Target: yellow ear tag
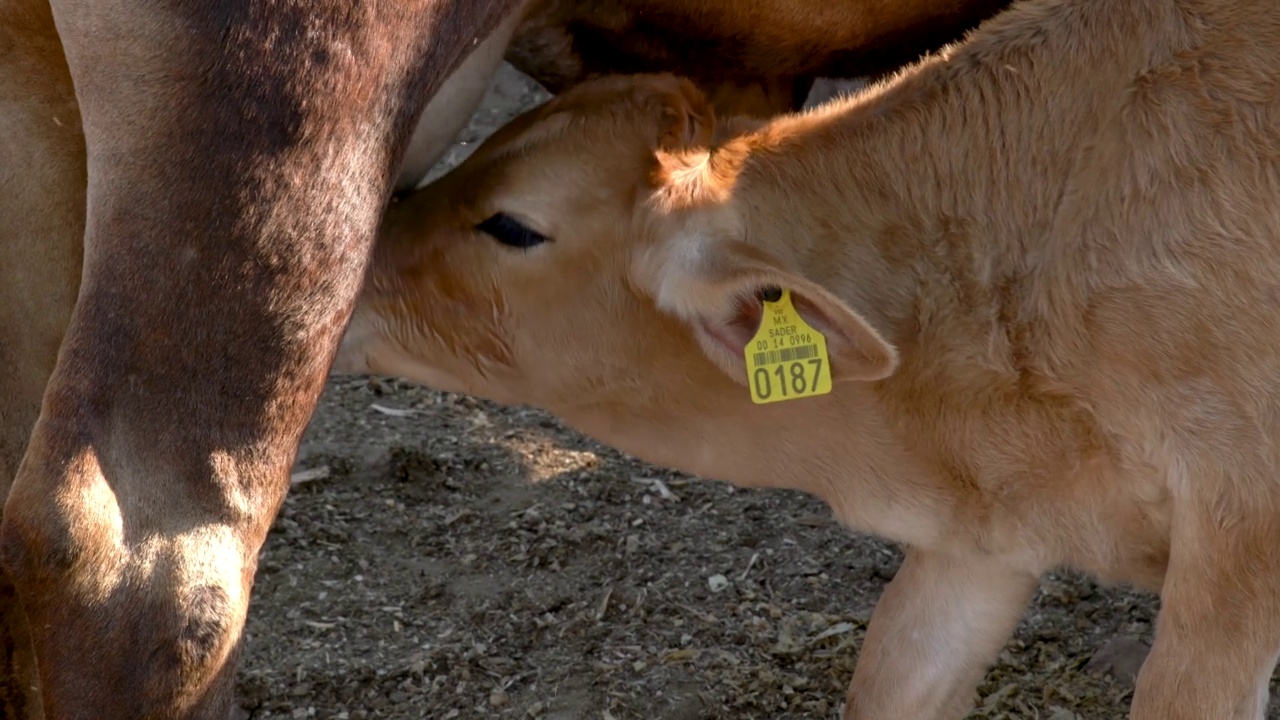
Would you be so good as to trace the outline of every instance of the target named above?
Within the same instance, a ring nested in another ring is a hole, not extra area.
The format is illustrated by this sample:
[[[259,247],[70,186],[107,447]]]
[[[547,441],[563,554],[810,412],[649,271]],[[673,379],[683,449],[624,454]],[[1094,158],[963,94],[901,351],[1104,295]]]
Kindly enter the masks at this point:
[[[762,404],[826,394],[832,390],[831,371],[825,336],[804,321],[793,305],[790,290],[782,289],[780,298],[775,301],[765,300],[760,326],[756,334],[744,349],[750,392],[754,404]]]

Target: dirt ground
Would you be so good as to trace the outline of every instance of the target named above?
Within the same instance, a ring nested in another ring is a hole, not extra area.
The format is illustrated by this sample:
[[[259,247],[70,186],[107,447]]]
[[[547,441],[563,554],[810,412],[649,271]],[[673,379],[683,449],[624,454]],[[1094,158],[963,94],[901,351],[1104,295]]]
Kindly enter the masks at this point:
[[[306,478],[290,495],[263,552],[247,628],[239,693],[252,719],[315,718],[603,720],[836,719],[872,607],[901,560],[895,547],[839,528],[821,502],[795,492],[742,490],[653,467],[592,442],[544,414],[393,382],[333,377],[301,448],[297,470]],[[1071,573],[1048,577],[1017,632],[982,685],[973,718],[1122,719],[1131,694],[1132,668],[1105,659],[1114,642],[1150,641],[1155,598],[1104,588]],[[457,162],[497,125],[547,97],[535,84],[505,65],[479,112],[435,174]]]

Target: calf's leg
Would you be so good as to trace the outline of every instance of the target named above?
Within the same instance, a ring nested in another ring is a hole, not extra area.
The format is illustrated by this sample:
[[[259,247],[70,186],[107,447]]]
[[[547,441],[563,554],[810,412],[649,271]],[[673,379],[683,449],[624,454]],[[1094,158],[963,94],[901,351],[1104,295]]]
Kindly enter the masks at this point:
[[[74,305],[80,276],[84,230],[85,172],[84,142],[73,86],[47,0],[12,0],[0,4],[0,498],[6,498],[39,411],[44,388],[54,367],[59,346]],[[25,619],[9,577],[0,569],[0,717],[25,720],[41,718],[36,672]]]
[[[7,500],[0,532],[0,558],[30,621],[45,714],[51,720],[78,718],[226,719],[258,550],[287,489],[290,466],[361,280],[368,250],[410,128],[436,84],[497,21],[514,0],[408,0],[396,2],[249,0],[54,0],[52,6],[81,111],[88,158],[83,283],[31,440]]]
[[[905,560],[878,603],[871,620],[846,699],[845,720],[960,720],[972,706],[975,688],[1015,628],[1039,581],[1036,576],[1010,568],[993,558],[954,556],[912,548],[907,550]]]
[[[1232,480],[1216,483],[1200,480],[1187,497],[1175,501],[1169,566],[1163,587],[1153,646],[1138,674],[1131,712],[1132,720],[1187,720],[1205,718],[1228,720],[1263,720],[1266,715],[1269,681],[1280,653],[1280,515],[1280,510],[1262,492],[1240,493],[1249,503],[1233,502],[1220,490],[1233,484]],[[1260,489],[1275,483],[1270,480],[1250,484]]]

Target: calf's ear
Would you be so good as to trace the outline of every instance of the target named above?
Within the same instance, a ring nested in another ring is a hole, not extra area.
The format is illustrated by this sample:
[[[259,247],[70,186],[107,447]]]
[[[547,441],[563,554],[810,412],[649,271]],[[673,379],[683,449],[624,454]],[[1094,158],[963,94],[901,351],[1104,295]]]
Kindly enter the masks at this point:
[[[661,153],[677,154],[692,149],[706,149],[711,143],[715,127],[715,115],[711,104],[703,92],[688,79],[667,75],[657,75],[646,78],[647,82],[641,84],[640,91],[658,116],[657,131],[654,141],[654,148]]]
[[[789,290],[792,304],[802,319],[825,337],[833,381],[876,381],[890,376],[899,364],[895,349],[862,315],[825,288],[795,272],[760,249],[739,241],[719,242],[686,237],[664,251],[650,256],[646,283],[660,308],[683,319],[690,327],[705,354],[735,380],[748,382],[744,351],[757,332],[764,316],[764,299],[774,300],[780,291]]]

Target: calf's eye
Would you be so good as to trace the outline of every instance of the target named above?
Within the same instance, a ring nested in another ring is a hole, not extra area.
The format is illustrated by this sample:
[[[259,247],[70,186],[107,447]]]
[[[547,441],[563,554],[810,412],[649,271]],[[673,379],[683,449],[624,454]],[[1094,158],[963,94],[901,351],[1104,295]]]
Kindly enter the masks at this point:
[[[503,213],[496,213],[477,225],[477,230],[491,236],[499,242],[512,247],[527,248],[546,242],[549,238],[533,230],[517,220]]]

